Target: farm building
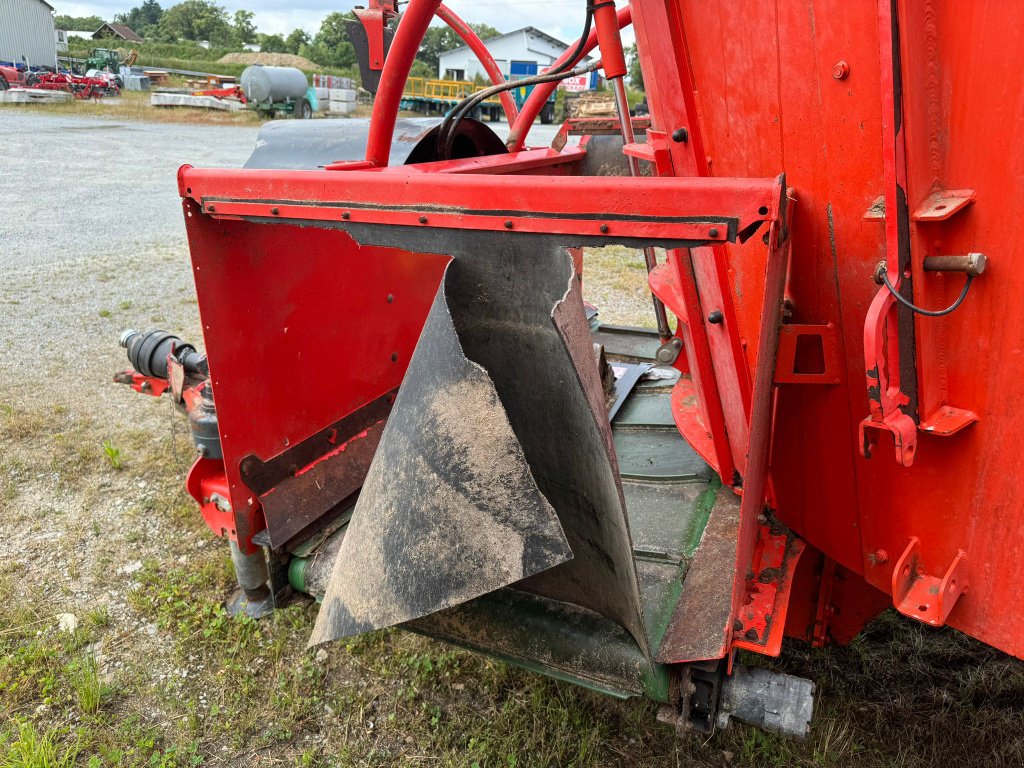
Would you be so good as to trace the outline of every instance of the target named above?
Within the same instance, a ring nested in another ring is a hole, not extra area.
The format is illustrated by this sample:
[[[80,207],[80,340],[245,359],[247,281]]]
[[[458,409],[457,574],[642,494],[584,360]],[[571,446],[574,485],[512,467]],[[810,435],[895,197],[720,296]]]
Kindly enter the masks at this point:
[[[567,44],[531,26],[501,35],[484,41],[505,78],[518,78],[536,74],[552,63],[569,48]],[[487,77],[468,45],[445,52],[440,55],[438,77],[442,79],[473,80],[477,74]]]
[[[0,0],[0,62],[55,67],[57,62],[57,49],[53,14],[54,8],[43,0]]]
[[[127,25],[110,23],[104,23],[101,27],[92,34],[92,38],[97,40],[104,39],[118,39],[130,42],[143,42],[143,38]]]

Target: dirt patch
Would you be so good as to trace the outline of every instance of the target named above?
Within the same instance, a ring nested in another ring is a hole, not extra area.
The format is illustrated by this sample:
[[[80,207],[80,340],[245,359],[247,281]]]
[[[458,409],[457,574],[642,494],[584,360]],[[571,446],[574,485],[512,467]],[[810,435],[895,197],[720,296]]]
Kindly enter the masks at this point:
[[[304,57],[292,54],[284,53],[249,52],[228,53],[220,59],[218,63],[227,63],[251,65],[282,66],[296,67],[305,71],[313,71],[319,68],[317,64]]]

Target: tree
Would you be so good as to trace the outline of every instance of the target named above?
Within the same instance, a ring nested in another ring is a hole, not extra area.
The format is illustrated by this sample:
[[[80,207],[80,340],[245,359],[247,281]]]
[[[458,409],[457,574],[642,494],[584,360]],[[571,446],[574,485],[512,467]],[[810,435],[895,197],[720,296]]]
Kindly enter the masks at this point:
[[[229,46],[233,41],[234,31],[229,21],[225,9],[210,0],[185,0],[165,10],[159,22],[159,30],[164,37],[174,40],[209,41],[211,45],[219,47]]]
[[[241,9],[234,12],[233,20],[233,30],[238,41],[243,44],[253,43],[256,38],[256,29],[253,21],[254,17],[254,12],[247,10]]]
[[[163,10],[157,0],[144,0],[141,6],[133,7],[129,12],[115,15],[114,21],[128,26],[145,37],[150,36],[146,33],[158,25],[163,14]]]
[[[258,37],[261,52],[278,53],[283,53],[288,52],[285,40],[281,35],[277,34],[273,35],[261,34]]]
[[[625,53],[629,64],[629,76],[632,87],[641,91],[645,90],[642,71],[636,45],[635,44],[626,49]]]
[[[303,47],[309,45],[312,41],[311,36],[303,29],[299,28],[292,31],[285,40],[285,46],[286,52],[298,55]]]
[[[356,18],[353,13],[332,12],[325,17],[311,45],[305,47],[303,55],[310,57],[316,62],[322,65],[343,68],[353,67],[356,63],[355,51],[349,39],[344,20]]]
[[[425,63],[436,73],[439,65],[439,57],[441,53],[461,47],[464,43],[454,30],[446,25],[428,28],[421,44],[416,58]],[[485,24],[472,24],[468,24],[483,41],[501,35],[496,29]]]
[[[105,23],[103,19],[97,16],[77,17],[66,15],[57,15],[54,19],[55,28],[60,30],[87,31],[95,31]]]

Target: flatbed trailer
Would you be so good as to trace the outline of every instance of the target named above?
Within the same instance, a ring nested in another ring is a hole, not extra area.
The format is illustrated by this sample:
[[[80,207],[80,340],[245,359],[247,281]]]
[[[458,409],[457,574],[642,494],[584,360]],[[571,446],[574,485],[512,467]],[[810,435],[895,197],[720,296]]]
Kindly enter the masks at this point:
[[[465,98],[483,89],[472,81],[438,80],[410,77],[407,82],[402,94],[401,109],[427,116],[434,115],[445,115]],[[492,97],[483,101],[471,116],[475,119],[485,119],[490,122],[501,120],[503,115],[502,105],[498,97]]]

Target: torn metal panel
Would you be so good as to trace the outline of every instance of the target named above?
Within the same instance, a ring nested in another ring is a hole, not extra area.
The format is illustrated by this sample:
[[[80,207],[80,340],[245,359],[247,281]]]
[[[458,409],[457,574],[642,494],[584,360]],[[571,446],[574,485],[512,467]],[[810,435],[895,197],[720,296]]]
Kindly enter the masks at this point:
[[[569,255],[554,240],[487,233],[449,233],[443,230],[400,231],[376,228],[359,232],[375,242],[425,252],[452,252],[453,259],[425,326],[352,519],[311,642],[316,643],[413,619],[460,603],[512,583],[527,591],[588,608],[623,625],[643,650],[647,649],[636,573],[604,400],[579,290]]]
[[[464,357],[441,288],[438,292],[366,480],[334,568],[310,643],[318,643],[400,623],[461,603],[558,564],[572,556],[553,509],[538,490],[487,371]]]

